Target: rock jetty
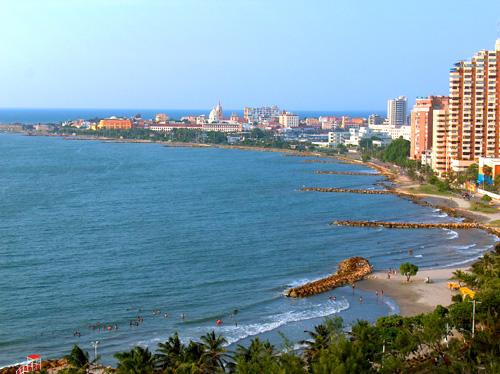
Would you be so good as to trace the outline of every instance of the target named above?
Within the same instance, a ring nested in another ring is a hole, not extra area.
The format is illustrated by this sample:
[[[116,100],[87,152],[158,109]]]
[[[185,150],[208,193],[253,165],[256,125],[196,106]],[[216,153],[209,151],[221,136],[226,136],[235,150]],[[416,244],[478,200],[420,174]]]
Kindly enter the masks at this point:
[[[338,188],[328,187],[304,187],[300,189],[303,191],[324,192],[333,193],[351,193],[366,194],[381,195],[390,194],[394,194],[394,191],[390,190],[379,190],[357,189]]]
[[[342,220],[338,220],[333,222],[330,224],[340,226],[363,227],[381,227],[388,228],[411,229],[431,229],[435,228],[448,229],[484,229],[484,225],[478,223],[472,222],[458,222],[436,223],[420,223],[398,222],[372,221],[364,221]]]
[[[376,173],[364,172],[360,172],[340,171],[327,171],[317,170],[313,173],[318,174],[322,174],[341,175],[345,175],[364,176],[375,176],[380,175]]]
[[[371,273],[373,269],[368,260],[362,257],[352,257],[339,263],[337,272],[331,276],[311,282],[305,284],[300,286],[289,289],[285,291],[285,296],[297,298],[298,297],[306,297],[325,292],[338,287],[353,283],[362,279],[367,275]]]

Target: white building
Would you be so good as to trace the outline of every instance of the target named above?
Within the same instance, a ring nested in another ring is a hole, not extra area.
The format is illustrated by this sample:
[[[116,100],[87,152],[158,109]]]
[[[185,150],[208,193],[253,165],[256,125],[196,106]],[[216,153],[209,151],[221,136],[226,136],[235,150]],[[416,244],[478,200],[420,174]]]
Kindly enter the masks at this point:
[[[407,124],[407,98],[404,96],[400,96],[396,98],[388,100],[387,107],[387,117],[390,125],[395,126],[401,126]]]
[[[238,123],[222,122],[215,122],[213,123],[206,123],[202,125],[202,130],[205,131],[215,131],[219,132],[232,133],[241,132],[242,130],[242,125]]]
[[[259,123],[265,120],[275,120],[279,117],[280,113],[279,107],[275,105],[272,106],[256,107],[257,108],[247,107],[244,108],[244,119],[248,122],[257,122]]]
[[[372,130],[369,128],[364,126],[362,127],[351,127],[349,130],[349,137],[350,138],[345,141],[345,145],[358,146],[361,139],[372,137]]]
[[[411,126],[407,125],[401,126],[393,126],[386,123],[378,125],[373,124],[368,126],[372,131],[374,133],[386,134],[388,136],[392,139],[397,139],[401,137],[406,140],[410,141],[411,137]]]
[[[223,112],[222,107],[220,101],[219,102],[216,107],[214,107],[211,111],[209,115],[209,122],[212,123],[219,122],[223,120]]]
[[[347,131],[334,131],[328,133],[328,142],[330,146],[335,147],[341,144],[344,144],[346,140],[348,140],[351,134]]]
[[[284,127],[287,128],[291,128],[298,127],[299,125],[299,116],[289,112],[284,112],[280,114],[279,119],[279,124]]]

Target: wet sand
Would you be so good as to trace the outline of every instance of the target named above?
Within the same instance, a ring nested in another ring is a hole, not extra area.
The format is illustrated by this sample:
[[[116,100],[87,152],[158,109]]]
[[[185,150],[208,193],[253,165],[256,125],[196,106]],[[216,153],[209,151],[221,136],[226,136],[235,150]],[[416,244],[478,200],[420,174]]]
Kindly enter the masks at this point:
[[[387,272],[376,272],[357,283],[357,287],[362,290],[374,292],[378,291],[380,296],[383,289],[385,296],[389,296],[397,302],[402,316],[410,316],[433,311],[437,305],[447,306],[451,304],[451,297],[458,292],[447,289],[447,284],[455,270],[466,270],[466,268],[447,268],[443,269],[421,270],[414,276],[408,284],[406,278],[400,275],[393,275],[387,280]],[[432,283],[425,283],[426,277],[429,277]]]

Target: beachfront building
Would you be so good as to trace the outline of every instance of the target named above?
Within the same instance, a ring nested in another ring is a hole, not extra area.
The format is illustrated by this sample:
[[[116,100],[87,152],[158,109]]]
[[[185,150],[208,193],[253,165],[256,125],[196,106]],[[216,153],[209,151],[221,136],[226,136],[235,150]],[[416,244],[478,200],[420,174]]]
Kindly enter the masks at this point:
[[[478,161],[479,157],[496,158],[500,156],[500,69],[500,38],[496,43],[495,50],[480,50],[470,60],[458,61],[450,71],[450,89],[449,120],[447,132],[447,155],[451,169],[457,171],[463,171],[470,165]]]
[[[220,101],[219,101],[217,105],[212,109],[209,115],[209,122],[212,123],[221,122],[223,119],[223,112],[222,107]]]
[[[430,164],[432,169],[441,177],[449,168],[449,160],[447,156],[447,137],[449,114],[449,108],[445,106],[440,109],[433,109],[432,116],[433,114],[432,127],[432,148],[430,158]],[[426,158],[425,162],[429,165],[429,160]],[[424,163],[423,158],[421,163]]]
[[[365,138],[368,138],[372,136],[372,131],[369,127],[363,126],[361,127],[353,127],[349,128],[349,138],[344,141],[344,145],[359,146],[360,139],[361,140]]]
[[[411,136],[411,126],[406,125],[402,126],[394,126],[387,123],[381,124],[372,124],[367,127],[374,133],[382,134],[386,135],[392,139],[397,139],[401,137],[404,139],[409,141]]]
[[[282,127],[289,128],[294,128],[299,126],[299,116],[289,112],[284,112],[279,115],[279,123]]]
[[[277,121],[280,114],[280,110],[278,106],[275,105],[271,106],[255,107],[256,108],[249,107],[245,107],[243,113],[244,111],[244,118],[246,122],[254,123],[260,123],[264,121],[268,121],[272,122]]]
[[[328,133],[328,142],[330,146],[335,147],[341,144],[345,144],[345,143],[350,137],[350,132],[348,131],[333,131]]]
[[[224,122],[215,122],[213,123],[206,123],[202,124],[202,130],[205,131],[215,131],[229,133],[234,133],[241,132],[242,130],[242,124],[238,123]]]
[[[430,96],[426,98],[417,98],[411,114],[411,132],[410,139],[411,145],[410,154],[410,158],[416,160],[421,160],[424,152],[432,148],[433,134],[433,111],[440,109],[447,109],[449,100],[448,96]]]
[[[157,132],[162,132],[167,133],[172,131],[175,129],[185,129],[198,130],[202,130],[202,125],[187,123],[167,123],[163,124],[159,123],[161,124],[153,124],[149,126],[149,130]]]
[[[97,126],[98,129],[107,129],[120,130],[124,130],[132,128],[132,124],[130,119],[126,119],[114,117],[110,117],[110,118],[100,120]]]
[[[389,125],[394,126],[401,126],[407,124],[407,98],[404,96],[400,96],[396,98],[388,100],[387,107],[387,116]]]

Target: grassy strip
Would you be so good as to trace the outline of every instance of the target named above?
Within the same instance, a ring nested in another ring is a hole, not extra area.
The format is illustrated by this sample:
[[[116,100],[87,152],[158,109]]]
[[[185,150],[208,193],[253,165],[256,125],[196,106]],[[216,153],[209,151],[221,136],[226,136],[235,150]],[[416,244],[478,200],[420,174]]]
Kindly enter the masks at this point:
[[[425,194],[443,196],[451,196],[454,194],[450,191],[440,191],[437,186],[430,184],[423,184],[418,187],[414,187],[409,189],[409,192],[417,194]]]
[[[499,211],[494,207],[490,206],[487,204],[480,202],[471,202],[470,205],[470,210],[484,213],[495,213]]]

